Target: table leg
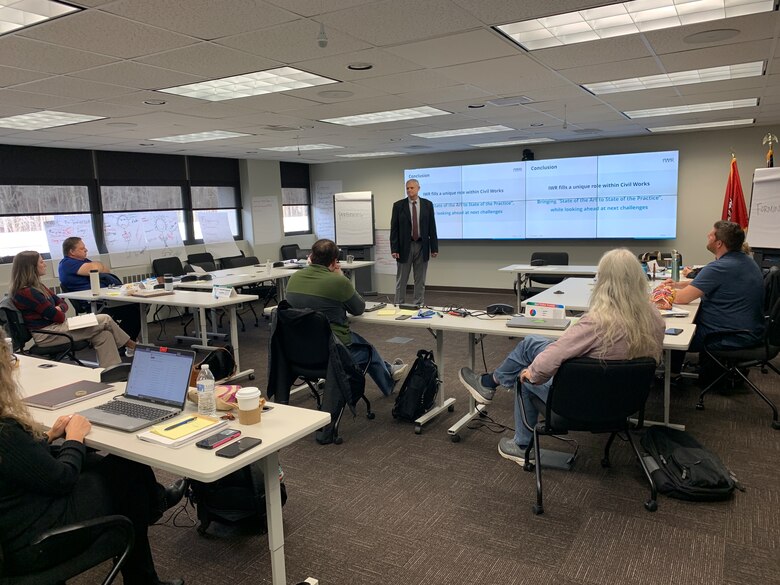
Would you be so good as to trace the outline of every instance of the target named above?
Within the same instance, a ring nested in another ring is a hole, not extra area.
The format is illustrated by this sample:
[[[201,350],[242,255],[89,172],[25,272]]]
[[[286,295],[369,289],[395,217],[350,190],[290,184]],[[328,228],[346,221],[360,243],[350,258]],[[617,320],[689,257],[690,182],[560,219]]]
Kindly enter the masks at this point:
[[[516,273],[517,291],[517,312],[521,314],[521,293],[523,280],[521,272]]]
[[[237,323],[238,321],[236,304],[229,307],[230,331],[230,338],[232,342],[233,352],[236,365],[236,371],[233,376],[229,377],[224,381],[230,381],[245,377],[249,377],[250,379],[254,379],[254,369],[249,369],[245,371],[242,371],[240,365],[239,346],[238,327]]]
[[[271,559],[272,585],[286,585],[286,572],[284,552],[284,535],[282,517],[281,490],[279,479],[279,466],[278,452],[273,452],[261,460],[264,476],[264,480],[269,546]]]
[[[460,438],[459,431],[463,428],[472,420],[477,416],[486,411],[485,405],[477,404],[475,399],[469,394],[469,411],[447,430],[453,442],[459,442]],[[476,336],[473,332],[468,334],[470,368],[475,371],[476,361],[475,349],[476,341]]]
[[[151,307],[153,305],[146,305],[139,303],[138,306],[139,307],[140,319],[141,331],[140,331],[142,343],[147,344],[148,342],[148,329],[147,316],[148,314],[147,307]]]
[[[206,312],[204,307],[200,307],[198,310],[199,316],[199,331],[201,335],[201,341],[203,346],[208,346],[208,333],[206,329],[206,322],[207,324],[206,316]],[[213,312],[211,317],[214,317]],[[216,327],[216,324],[213,325]]]
[[[675,424],[670,423],[670,408],[671,386],[671,350],[667,348],[664,352],[664,412],[663,421],[644,420],[644,424],[649,426],[658,425],[662,425],[680,430],[685,430],[685,425]]]

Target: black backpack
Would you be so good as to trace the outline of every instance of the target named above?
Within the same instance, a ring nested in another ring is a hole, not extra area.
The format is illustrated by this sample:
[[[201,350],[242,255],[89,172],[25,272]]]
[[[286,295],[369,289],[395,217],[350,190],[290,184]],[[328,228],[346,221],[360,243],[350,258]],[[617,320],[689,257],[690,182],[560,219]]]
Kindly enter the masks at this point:
[[[653,426],[648,428],[640,442],[647,453],[643,457],[659,492],[675,498],[693,501],[713,501],[729,499],[735,488],[740,487],[735,477],[725,466],[716,454],[708,450],[691,435],[686,432],[662,426]]]
[[[214,482],[206,483],[190,479],[191,503],[196,506],[199,522],[198,532],[203,535],[212,521],[229,524],[234,524],[246,520],[254,523],[264,534],[267,530],[265,493],[262,464],[256,461]],[[286,504],[287,494],[286,485],[282,482],[280,486],[282,507]]]
[[[397,419],[412,422],[432,408],[439,386],[438,369],[435,363],[432,351],[418,350],[417,357],[401,387],[392,410],[392,416]]]

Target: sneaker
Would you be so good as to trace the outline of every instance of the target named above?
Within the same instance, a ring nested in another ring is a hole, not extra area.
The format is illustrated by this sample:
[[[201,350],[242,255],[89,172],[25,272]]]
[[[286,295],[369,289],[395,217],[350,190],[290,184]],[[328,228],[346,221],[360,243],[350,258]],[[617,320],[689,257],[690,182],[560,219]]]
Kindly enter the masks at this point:
[[[512,438],[501,438],[498,445],[498,452],[500,456],[506,459],[511,460],[521,465],[525,465],[525,448],[517,445]]]
[[[495,389],[484,386],[481,381],[481,376],[469,368],[464,367],[460,369],[458,376],[460,381],[466,388],[478,403],[487,404],[491,402],[495,394]]]
[[[129,358],[133,358],[134,354],[134,349],[133,349],[129,347],[125,346],[125,356]]]
[[[393,363],[390,367],[390,371],[393,381],[397,382],[397,381],[401,380],[408,369],[408,364],[404,363],[400,358],[396,358]]]

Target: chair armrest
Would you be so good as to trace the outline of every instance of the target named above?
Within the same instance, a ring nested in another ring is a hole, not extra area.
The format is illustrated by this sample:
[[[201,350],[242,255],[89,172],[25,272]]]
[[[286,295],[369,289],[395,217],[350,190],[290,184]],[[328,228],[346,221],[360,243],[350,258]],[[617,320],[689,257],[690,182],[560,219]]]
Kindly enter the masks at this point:
[[[713,343],[716,343],[737,335],[742,334],[750,334],[751,332],[745,329],[740,329],[736,330],[726,330],[714,332],[706,335],[704,339],[704,343],[705,347]]]

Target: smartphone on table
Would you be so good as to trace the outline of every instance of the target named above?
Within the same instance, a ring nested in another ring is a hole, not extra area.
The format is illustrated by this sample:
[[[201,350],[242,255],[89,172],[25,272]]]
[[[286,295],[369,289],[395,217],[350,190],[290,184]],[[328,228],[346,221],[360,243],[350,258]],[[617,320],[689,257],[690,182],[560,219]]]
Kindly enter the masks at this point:
[[[224,429],[221,431],[195,443],[197,447],[207,449],[214,449],[241,435],[241,431],[234,429]]]
[[[217,456],[229,458],[233,458],[262,443],[262,440],[258,438],[249,437],[245,437],[215,452]]]
[[[402,314],[395,317],[395,320],[405,320],[411,317],[411,315],[407,314]]]
[[[681,334],[684,330],[680,328],[668,328],[664,331],[666,335],[672,335],[672,336]]]

